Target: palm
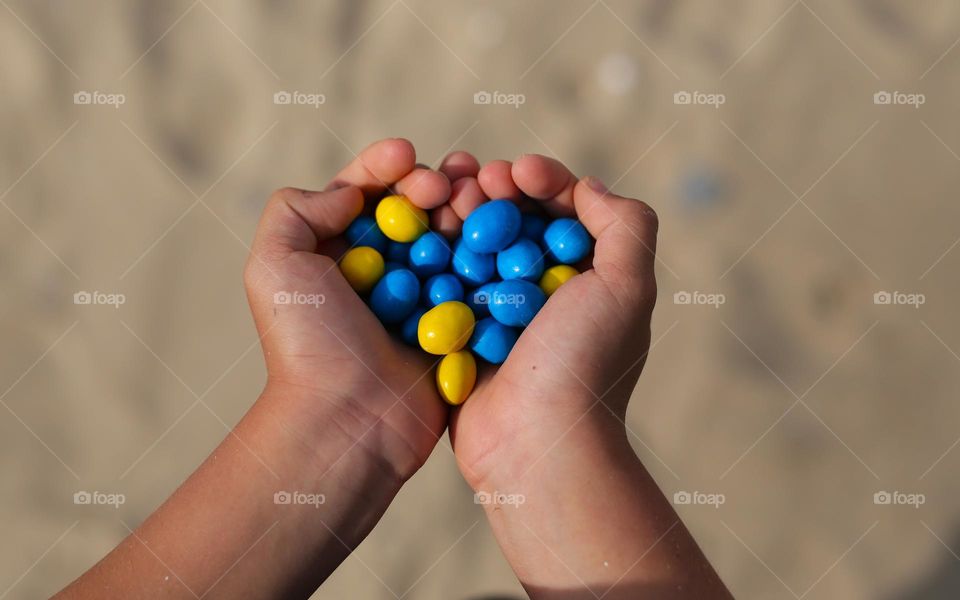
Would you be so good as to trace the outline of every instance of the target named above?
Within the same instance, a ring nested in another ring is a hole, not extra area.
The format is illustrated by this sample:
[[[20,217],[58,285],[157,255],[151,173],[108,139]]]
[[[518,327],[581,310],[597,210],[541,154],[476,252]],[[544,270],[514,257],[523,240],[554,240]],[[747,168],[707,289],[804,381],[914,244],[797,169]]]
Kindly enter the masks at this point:
[[[505,362],[498,368],[482,368],[477,387],[465,404],[453,415],[450,426],[457,459],[467,480],[476,486],[500,461],[511,463],[510,456],[529,466],[580,422],[593,409],[608,418],[611,413],[621,421],[648,349],[650,316],[656,292],[652,266],[652,250],[655,246],[656,224],[652,211],[641,203],[594,189],[552,159],[529,155],[512,165],[498,160],[484,168],[478,177],[488,197],[509,197],[524,203],[526,197],[538,201],[551,216],[579,217],[596,240],[593,265],[557,290],[522,334]]]
[[[620,380],[631,380],[627,372],[640,369],[644,345],[638,331],[616,317],[616,307],[596,273],[591,269],[571,280],[553,295],[531,324],[526,328],[507,359],[499,368],[489,367],[483,369],[476,389],[451,423],[451,434],[455,442],[455,450],[468,479],[478,476],[470,470],[487,470],[483,459],[502,445],[516,447],[523,439],[544,429],[545,424],[556,422],[558,431],[566,431],[600,400],[622,417],[626,405],[621,398],[607,393]]]

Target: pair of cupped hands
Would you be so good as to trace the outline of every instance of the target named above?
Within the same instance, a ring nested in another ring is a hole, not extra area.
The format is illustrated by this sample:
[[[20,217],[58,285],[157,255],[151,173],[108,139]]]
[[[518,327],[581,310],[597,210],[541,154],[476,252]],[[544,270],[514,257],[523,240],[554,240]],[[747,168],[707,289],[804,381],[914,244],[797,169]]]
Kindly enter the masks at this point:
[[[650,321],[657,291],[653,269],[658,219],[645,203],[613,194],[595,177],[578,178],[556,159],[525,154],[513,162],[496,159],[482,167],[470,153],[456,151],[446,156],[436,171],[417,163],[414,146],[404,139],[385,139],[368,146],[320,192],[285,187],[272,195],[261,217],[243,279],[266,359],[269,397],[285,404],[286,428],[306,444],[336,427],[402,483],[424,463],[447,427],[460,470],[474,490],[507,481],[525,471],[574,426],[590,427],[600,438],[626,438],[623,422],[628,400],[644,363],[650,340]],[[507,198],[519,203],[522,210],[542,211],[552,217],[577,217],[596,241],[590,269],[579,274],[554,293],[523,334],[502,366],[481,365],[475,390],[461,407],[450,408],[438,397],[433,374],[438,359],[390,335],[340,273],[336,260],[349,248],[341,234],[362,211],[387,193],[403,194],[431,214],[431,228],[453,240],[470,211],[492,198]],[[275,304],[275,294],[283,292],[311,295],[316,303]]]

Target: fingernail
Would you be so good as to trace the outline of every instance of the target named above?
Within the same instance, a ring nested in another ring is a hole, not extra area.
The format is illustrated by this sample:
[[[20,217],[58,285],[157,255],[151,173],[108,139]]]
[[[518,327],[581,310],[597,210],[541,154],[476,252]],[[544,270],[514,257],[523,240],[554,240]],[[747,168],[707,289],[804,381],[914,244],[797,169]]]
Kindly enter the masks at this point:
[[[585,177],[585,181],[589,188],[598,193],[603,194],[607,193],[609,191],[605,184],[601,180],[597,178],[592,176]]]

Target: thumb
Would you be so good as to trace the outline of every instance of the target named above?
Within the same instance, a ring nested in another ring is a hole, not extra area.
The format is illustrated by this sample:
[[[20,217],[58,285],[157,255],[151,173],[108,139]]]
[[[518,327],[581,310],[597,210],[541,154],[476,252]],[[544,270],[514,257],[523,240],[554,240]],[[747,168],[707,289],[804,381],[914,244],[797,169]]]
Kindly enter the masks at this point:
[[[658,223],[656,213],[645,202],[619,196],[609,192],[601,181],[592,177],[585,177],[574,186],[573,199],[578,218],[596,240],[593,262],[594,271],[623,306],[629,308],[652,310],[656,297],[656,283],[654,270]]]
[[[294,252],[316,252],[319,244],[342,233],[363,209],[363,197],[360,189],[351,184],[324,192],[307,191],[294,188],[283,188],[273,193],[261,216],[253,242],[252,253],[264,260],[281,259]]]

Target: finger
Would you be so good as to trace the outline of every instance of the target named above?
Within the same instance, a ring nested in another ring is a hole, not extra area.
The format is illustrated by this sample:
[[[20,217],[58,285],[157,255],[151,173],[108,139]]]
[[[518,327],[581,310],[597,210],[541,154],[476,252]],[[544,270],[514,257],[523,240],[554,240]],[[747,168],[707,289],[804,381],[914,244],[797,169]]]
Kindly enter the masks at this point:
[[[416,162],[415,149],[408,140],[399,138],[381,140],[372,144],[363,150],[348,166],[341,170],[325,189],[329,190],[346,185],[357,186],[367,198],[382,193],[412,171]]]
[[[424,209],[433,209],[449,200],[451,186],[446,175],[428,168],[416,168],[397,182],[394,188],[397,193],[405,195],[417,206]]]
[[[462,221],[450,204],[445,204],[431,211],[430,216],[430,229],[438,232],[446,238],[453,241],[460,234],[462,227]]]
[[[497,199],[506,198],[516,201],[521,198],[521,192],[514,182],[511,173],[511,162],[502,160],[495,160],[482,167],[477,176],[480,187],[486,196],[491,199]]]
[[[466,219],[469,214],[481,204],[485,202],[487,198],[476,179],[472,177],[466,177],[458,180],[452,184],[450,200],[449,204],[461,221]]]
[[[257,227],[252,248],[253,254],[264,259],[277,259],[298,251],[315,252],[319,243],[340,235],[360,213],[363,207],[363,197],[360,189],[354,186],[348,186],[325,192],[314,192],[291,188],[283,188],[273,193],[264,210]]]
[[[480,170],[480,165],[478,160],[470,153],[463,151],[455,151],[448,154],[440,164],[439,171],[445,174],[452,183],[459,179],[465,177],[472,177],[476,178]]]
[[[589,177],[578,182],[574,189],[574,200],[577,216],[596,241],[594,249],[593,267],[596,273],[625,304],[632,306],[645,306],[652,310],[656,294],[654,267],[658,225],[656,213],[644,202],[615,195],[608,191],[602,182],[595,178]]]
[[[539,201],[548,214],[555,217],[569,217],[575,214],[573,197],[577,179],[560,161],[541,155],[531,154],[522,156],[513,163],[511,171],[512,179],[523,194]]]

